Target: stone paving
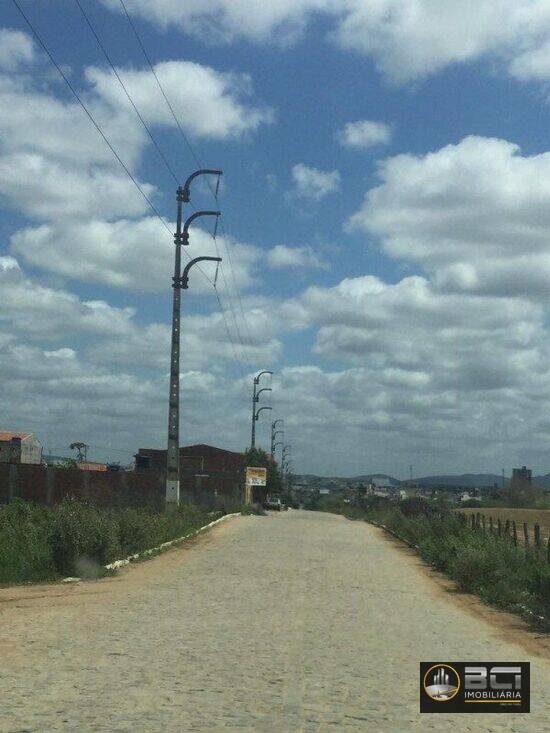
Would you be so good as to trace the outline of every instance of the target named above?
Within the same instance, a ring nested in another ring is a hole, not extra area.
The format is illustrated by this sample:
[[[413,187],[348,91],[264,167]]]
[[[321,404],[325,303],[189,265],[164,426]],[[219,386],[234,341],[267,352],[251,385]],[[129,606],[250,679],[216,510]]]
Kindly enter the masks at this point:
[[[116,733],[219,731],[284,732],[351,731],[406,733],[410,731],[516,731],[523,733],[549,731],[550,659],[522,642],[526,632],[504,633],[510,617],[494,612],[485,613],[477,604],[447,592],[414,555],[371,526],[327,514],[293,511],[264,517],[237,517],[182,548],[121,572],[117,577],[70,587],[56,585],[0,590],[0,667],[2,694],[0,725],[1,733],[66,731]],[[528,715],[419,715],[418,710],[418,662],[433,659],[532,661],[532,713]]]

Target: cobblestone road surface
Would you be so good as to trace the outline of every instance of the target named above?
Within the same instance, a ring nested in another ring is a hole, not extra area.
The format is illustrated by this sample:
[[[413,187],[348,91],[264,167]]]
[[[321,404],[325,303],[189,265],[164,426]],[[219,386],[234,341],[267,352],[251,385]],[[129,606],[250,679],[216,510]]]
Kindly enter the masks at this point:
[[[13,732],[88,731],[140,733],[237,730],[258,732],[353,731],[404,733],[411,731],[517,731],[523,733],[549,731],[550,664],[547,642],[517,630],[508,616],[487,610],[471,598],[454,595],[406,549],[386,537],[379,529],[331,515],[292,511],[267,517],[240,517],[226,522],[190,545],[124,571],[115,578],[70,587],[56,586],[0,590],[0,731]],[[418,710],[418,661],[437,659],[532,661],[533,712],[529,715],[419,715]]]

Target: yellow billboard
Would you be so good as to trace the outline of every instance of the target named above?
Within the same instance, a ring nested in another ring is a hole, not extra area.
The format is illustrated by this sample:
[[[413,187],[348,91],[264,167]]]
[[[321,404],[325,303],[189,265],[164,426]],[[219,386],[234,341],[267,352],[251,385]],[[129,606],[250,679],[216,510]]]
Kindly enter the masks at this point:
[[[250,486],[266,486],[267,471],[266,467],[246,467],[246,484]]]

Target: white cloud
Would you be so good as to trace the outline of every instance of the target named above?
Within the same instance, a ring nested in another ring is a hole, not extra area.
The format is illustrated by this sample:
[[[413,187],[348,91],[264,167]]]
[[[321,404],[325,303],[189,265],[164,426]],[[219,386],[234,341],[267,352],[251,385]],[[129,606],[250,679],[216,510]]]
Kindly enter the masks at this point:
[[[69,221],[22,229],[12,236],[12,250],[34,266],[75,279],[106,284],[112,287],[144,292],[163,292],[170,287],[174,264],[174,251],[173,238],[154,216],[140,219],[108,221],[94,220],[81,223]],[[235,282],[240,291],[258,283],[256,267],[261,251],[252,245],[237,242],[229,237],[218,237],[216,244],[209,233],[193,225],[190,229],[190,245],[183,250],[182,270],[189,256],[201,255],[222,257],[225,277],[219,276],[219,288],[223,295],[225,282],[232,291]],[[211,292],[211,284],[196,267],[190,274],[190,287],[194,293]],[[200,266],[211,281],[215,275],[215,265],[207,263]],[[170,224],[171,229],[175,231],[175,224]]]
[[[381,72],[394,82],[401,83],[431,75],[450,65],[482,60],[499,61],[519,78],[548,78],[547,47],[550,40],[550,7],[546,0],[381,0],[275,0],[264,4],[251,0],[192,0],[183,4],[177,0],[132,0],[129,10],[166,29],[177,25],[187,32],[198,35],[201,39],[231,41],[243,38],[256,42],[291,42],[319,14],[328,18],[332,25],[329,35],[340,47],[372,58]],[[102,0],[111,8],[120,12],[118,0]]]
[[[8,325],[12,332],[24,334],[26,338],[45,340],[55,340],[69,333],[89,334],[121,337],[131,325],[135,312],[133,308],[117,308],[98,300],[81,301],[76,295],[65,290],[45,286],[25,275],[13,257],[0,257],[0,284],[2,295],[2,307],[0,315],[0,325]]]
[[[292,177],[295,185],[294,190],[297,195],[301,197],[310,199],[314,201],[319,201],[326,196],[339,190],[341,178],[340,174],[337,170],[331,171],[324,171],[300,163],[293,166],[292,171]]]
[[[103,216],[109,218],[142,214],[148,209],[148,205],[130,180],[125,175],[109,169],[93,168],[88,170],[62,164],[38,155],[25,153],[0,156],[0,194],[6,198],[10,205],[30,217],[49,220],[68,217]],[[141,188],[150,198],[154,192],[154,186],[141,181]]]
[[[156,64],[155,70],[182,126],[193,136],[220,139],[225,139],[256,130],[263,123],[270,123],[273,119],[272,109],[248,107],[246,103],[252,94],[251,79],[247,74],[224,73],[207,66],[188,61],[169,61]],[[151,124],[175,126],[173,119],[150,70],[118,69],[120,76],[145,120]],[[127,109],[129,103],[117,79],[108,71],[90,66],[85,73],[96,94],[114,109]]]
[[[382,72],[396,82],[403,82],[439,71],[449,64],[466,62],[488,53],[497,53],[506,49],[522,26],[522,14],[533,2],[513,0],[447,0],[441,3],[430,0],[379,0],[373,3],[353,0],[347,4],[347,12],[334,35],[341,46],[373,57]]]
[[[347,123],[342,130],[338,132],[337,138],[344,147],[355,149],[367,149],[379,145],[386,145],[390,143],[392,135],[392,129],[390,125],[382,122],[363,120]]]
[[[514,59],[510,66],[510,71],[513,76],[520,80],[525,81],[534,80],[545,81],[550,78],[550,40],[539,47],[521,54]]]
[[[220,39],[225,41],[242,38],[258,41],[286,42],[293,39],[303,28],[311,14],[316,11],[330,9],[337,6],[335,0],[272,0],[268,3],[260,3],[255,0],[188,0],[184,4],[178,0],[131,0],[127,5],[131,13],[137,14],[165,29],[178,25],[188,32],[210,40]],[[120,12],[120,5],[117,0],[102,0],[106,5]]]
[[[371,276],[345,279],[333,288],[309,287],[301,296],[282,305],[280,317],[291,326],[316,330],[316,351],[326,359],[346,360],[353,366],[345,372],[323,373],[320,369],[302,377],[311,399],[306,400],[296,389],[285,388],[285,398],[300,427],[300,440],[315,440],[329,455],[345,447],[340,431],[352,442],[358,430],[366,437],[362,444],[387,466],[397,465],[396,448],[411,457],[435,452],[437,460],[460,469],[464,462],[485,467],[492,461],[502,462],[505,449],[507,462],[531,444],[545,414],[545,401],[550,394],[549,350],[542,306],[520,298],[473,296],[468,293],[444,293],[423,277],[408,277],[393,285]],[[383,434],[395,457],[380,441]],[[495,425],[506,425],[506,438],[501,429],[495,431]]]
[[[267,258],[268,266],[274,269],[299,268],[317,268],[326,269],[327,265],[311,247],[292,247],[285,245],[277,245],[268,251]]]
[[[379,238],[385,251],[396,259],[420,262],[442,287],[479,294],[516,295],[531,298],[545,297],[550,261],[548,246],[550,235],[550,153],[522,157],[517,146],[504,140],[468,136],[460,142],[423,156],[401,155],[385,160],[378,169],[382,184],[367,193],[362,208],[351,218],[351,225]]]
[[[34,49],[32,40],[28,35],[22,32],[6,28],[0,28],[0,68],[10,71],[15,69],[21,64],[26,64],[31,62],[34,57]]]

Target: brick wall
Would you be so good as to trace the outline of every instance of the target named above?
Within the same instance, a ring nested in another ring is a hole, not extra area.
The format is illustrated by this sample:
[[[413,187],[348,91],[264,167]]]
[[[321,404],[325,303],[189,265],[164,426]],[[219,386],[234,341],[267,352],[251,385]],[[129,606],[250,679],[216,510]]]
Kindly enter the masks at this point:
[[[165,488],[164,475],[156,472],[132,472],[116,471],[108,472],[88,471],[23,464],[0,464],[0,503],[6,503],[17,497],[25,500],[47,505],[59,503],[67,497],[89,500],[103,507],[126,506],[147,506],[161,509],[164,505]],[[239,484],[233,475],[229,478],[221,477],[197,478],[194,473],[183,472],[181,479],[181,494],[183,500],[192,501],[209,509],[223,509],[230,511],[241,503]]]

